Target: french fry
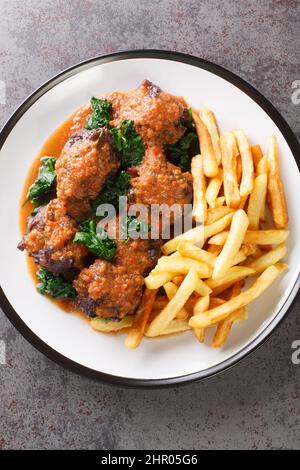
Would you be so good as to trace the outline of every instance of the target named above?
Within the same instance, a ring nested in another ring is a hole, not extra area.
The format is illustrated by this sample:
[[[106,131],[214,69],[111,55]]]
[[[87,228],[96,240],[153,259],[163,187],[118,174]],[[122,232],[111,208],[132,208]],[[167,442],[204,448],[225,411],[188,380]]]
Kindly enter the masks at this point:
[[[146,287],[151,290],[156,289],[157,289],[162,286],[166,283],[170,281],[171,281],[174,276],[174,272],[170,273],[171,272],[161,272],[153,271],[144,279]]]
[[[268,195],[270,203],[273,219],[275,226],[279,229],[283,229],[287,227],[288,223],[288,213],[284,189],[282,180],[280,174],[279,155],[276,137],[273,135],[270,141],[267,153],[268,167]]]
[[[259,247],[263,255],[263,252],[267,252],[271,250],[272,250],[273,247],[272,244],[267,244],[263,245],[260,245]]]
[[[191,329],[187,320],[181,319],[174,319],[167,325],[165,329],[159,332],[156,336],[168,335],[186,331]],[[152,336],[146,329],[145,334],[146,338],[148,336],[152,337]]]
[[[242,179],[242,170],[243,172],[242,165],[242,161],[239,154],[239,156],[237,158],[236,164],[236,168],[237,182],[239,186]],[[241,203],[240,204],[241,206]]]
[[[207,214],[206,224],[209,225],[213,223],[226,215],[234,211],[234,209],[232,209],[226,206],[216,206],[218,207],[208,209]]]
[[[244,316],[245,316],[246,311],[246,307],[241,307],[243,308],[238,309],[230,314],[225,319],[220,321],[217,326],[217,328],[212,341],[212,347],[217,348],[219,348],[223,346],[227,338],[232,327],[233,323],[239,320]]]
[[[267,174],[268,172],[268,168],[267,157],[265,156],[263,157],[262,157],[257,166],[257,171],[256,169],[257,175],[259,175],[266,174],[267,179],[268,178]],[[266,190],[264,193],[264,199],[262,203],[260,212],[259,217],[260,220],[265,221],[266,219]]]
[[[152,309],[150,317],[150,321],[159,313],[164,309],[169,302],[169,301],[168,297],[164,295],[160,295],[159,297],[158,295],[153,305],[153,309]],[[189,315],[192,313],[194,306],[195,302],[200,298],[196,295],[192,295],[188,300],[185,305],[184,307],[187,311]],[[152,314],[154,311],[156,315],[152,316]],[[196,285],[195,289],[195,293],[197,288],[197,286]]]
[[[194,328],[193,331],[194,334],[200,343],[203,343],[205,339],[205,328]]]
[[[242,163],[242,178],[240,184],[240,193],[241,197],[247,196],[252,192],[254,179],[254,171],[253,160],[251,151],[248,140],[243,130],[239,129],[234,131],[234,133],[237,143]]]
[[[150,289],[156,289],[162,286],[166,283],[172,280],[174,276],[174,273],[162,272],[158,269],[157,265],[149,274],[144,280],[147,288]],[[176,252],[173,252],[168,258],[168,259],[172,258],[173,259],[179,257],[180,257],[180,253]],[[161,257],[160,259],[164,258],[165,257]],[[165,258],[167,258],[166,255]]]
[[[209,309],[209,302],[210,300],[209,295],[205,295],[207,296],[201,297],[199,298],[194,305],[193,314],[196,315]],[[195,335],[199,342],[204,342],[205,336],[205,329],[203,328],[194,328],[193,331]]]
[[[168,304],[160,313],[151,323],[147,331],[147,336],[156,336],[167,327],[168,324],[175,318],[177,314],[183,307],[187,301],[194,291],[196,283],[198,278],[196,270],[193,268],[191,268],[188,273],[184,280],[178,289],[175,295]]]
[[[125,346],[133,349],[139,346],[143,336],[150,314],[152,310],[157,292],[157,290],[153,290],[145,289],[140,306],[139,307],[134,318],[132,325],[125,340]]]
[[[234,322],[238,322],[247,320],[248,318],[248,306],[246,306],[239,310],[234,313]]]
[[[187,241],[181,241],[178,246],[178,250],[181,255],[181,256],[191,258],[205,263],[213,267],[215,263],[216,257],[215,255],[204,250],[198,247],[192,243]]]
[[[195,291],[198,295],[203,296],[209,295],[212,291],[210,287],[202,280],[198,278],[198,279],[195,286]]]
[[[263,157],[263,153],[259,144],[257,144],[252,146],[251,145],[251,150],[254,166],[256,173],[257,171],[257,167],[259,162]]]
[[[237,164],[238,150],[235,138],[233,132],[224,132],[220,138],[221,149],[222,155],[223,175],[223,179],[224,193],[226,201],[227,206],[234,209],[238,209],[240,202],[240,194],[238,186],[237,175]]]
[[[230,230],[228,236],[221,252],[218,257],[214,266],[212,277],[214,279],[224,276],[227,270],[234,264],[234,260],[238,253],[243,242],[247,229],[249,222],[248,218],[244,210],[238,210],[233,216]]]
[[[214,151],[211,137],[207,128],[200,118],[200,117],[194,110],[192,114],[195,125],[200,145],[201,154],[203,157],[203,164],[204,174],[208,177],[212,177],[217,176],[219,171],[218,169],[218,165]]]
[[[244,251],[241,249],[233,258],[232,262],[232,266],[238,265],[239,264],[246,260],[247,257]]]
[[[210,300],[209,309],[206,310],[210,310],[224,304],[227,301],[223,299],[218,297],[211,297]]]
[[[206,251],[206,252],[211,254],[214,255],[215,260],[214,258],[213,266],[214,266],[218,255],[219,255],[222,250],[222,246],[220,245],[209,245],[207,250]],[[238,264],[246,260],[247,256],[244,251],[245,250],[240,250],[236,256],[234,258],[233,262],[233,266]]]
[[[175,295],[178,290],[178,288],[174,283],[170,282],[169,282],[164,285],[164,289],[166,293],[169,300],[171,300]],[[177,313],[176,318],[181,319],[185,319],[188,317],[188,313],[184,307]]]
[[[255,269],[248,266],[232,266],[222,277],[215,279],[208,279],[206,282],[209,287],[213,290],[213,295],[218,295],[218,294],[237,282],[247,277],[256,273]]]
[[[208,183],[206,191],[205,196],[206,201],[210,208],[214,208],[216,205],[216,200],[223,182],[222,174],[222,170],[220,168],[219,173],[216,177],[210,179],[209,183]]]
[[[209,238],[216,234],[223,231],[231,222],[234,213],[233,211],[228,213],[214,222],[208,225],[200,225],[172,239],[167,242],[161,247],[161,251],[166,255],[167,255],[176,251],[180,242],[184,240],[190,241],[192,243],[203,244],[204,239]]]
[[[264,254],[248,265],[248,267],[252,268],[253,269],[258,273],[262,272],[263,271],[270,266],[278,262],[279,261],[286,255],[287,249],[286,244],[282,243],[270,251]]]
[[[191,317],[189,323],[192,328],[204,328],[213,324],[217,323],[227,317],[233,312],[247,305],[258,297],[271,285],[284,269],[284,266],[272,265],[263,272],[249,289],[228,301],[222,305],[211,310],[209,310],[196,316]]]
[[[172,280],[172,281],[177,287],[181,284],[184,279],[185,276],[183,275],[176,275]]]
[[[257,230],[259,227],[259,223],[260,215],[262,214],[262,210],[265,206],[266,195],[267,187],[267,175],[268,174],[264,173],[259,175],[255,178],[253,190],[249,198],[247,213],[249,220],[249,229],[253,230]]]
[[[244,307],[233,312],[227,317],[223,320],[218,323],[212,342],[212,347],[216,348],[223,346],[226,340],[234,322],[242,318],[245,313],[246,307]],[[241,290],[241,283],[239,282],[232,286],[231,296],[229,297],[233,298],[240,294]]]
[[[260,247],[256,245],[251,245],[255,247],[255,249],[253,253],[252,254],[252,258],[256,259],[258,258],[264,254],[264,252]],[[263,246],[265,245],[260,245]]]
[[[161,271],[172,273],[182,274],[186,274],[192,266],[196,271],[199,277],[210,277],[212,272],[211,267],[205,263],[188,258],[180,257],[176,258],[168,257],[163,257],[158,260],[157,268]]]
[[[233,298],[240,294],[241,291],[244,286],[245,282],[244,280],[240,280],[233,285],[231,289],[230,298]]]
[[[257,165],[257,167],[256,171],[257,175],[265,174],[265,173],[267,174],[268,169],[268,165],[267,156],[263,156]]]
[[[283,243],[287,238],[289,234],[288,230],[248,230],[245,235],[244,239],[243,244],[248,244],[269,245]],[[223,245],[226,241],[229,231],[224,231],[217,234],[209,239],[208,242],[209,244],[218,245]]]
[[[187,301],[185,305],[185,307],[189,314],[190,317],[192,313],[195,303],[198,299],[199,297],[194,294],[193,293]],[[196,294],[197,285],[195,287],[195,292]]]
[[[193,244],[189,242],[181,241],[178,247],[178,250],[182,256],[194,259],[206,263],[212,267],[216,264],[217,256],[221,250],[217,246],[217,253],[215,254],[202,249]],[[233,265],[238,264],[245,260],[247,256],[245,253],[245,250],[240,250],[234,258]]]
[[[247,257],[256,253],[257,249],[257,246],[253,244],[246,244],[248,245],[243,244],[241,248],[241,251],[243,251],[246,257]]]
[[[134,317],[133,315],[128,315],[121,320],[116,322],[116,321],[107,320],[107,319],[99,317],[92,318],[90,322],[91,327],[96,330],[104,333],[108,333],[120,331],[120,330],[131,327],[132,323],[133,323]]]
[[[209,309],[210,299],[209,293],[208,295],[199,298],[195,303],[193,309],[193,314],[196,315]]]
[[[248,195],[246,196],[241,197],[239,207],[239,209],[244,209],[244,207],[245,207],[248,200]]]
[[[216,119],[214,113],[210,110],[206,108],[205,108],[200,111],[200,117],[208,130],[209,134],[210,134],[214,152],[218,165],[220,165],[222,159],[221,152],[219,135],[219,131]]]
[[[222,207],[224,205],[225,201],[225,196],[220,196],[216,198],[215,203],[215,207],[220,207],[220,206]]]
[[[204,241],[204,225],[200,225],[196,227],[191,229],[184,233],[170,240],[163,245],[162,244],[161,251],[166,255],[167,255],[176,251],[179,244],[181,240],[187,240],[193,243],[198,243],[196,244],[202,245]],[[230,223],[228,221],[228,223],[226,226]]]
[[[193,157],[191,163],[191,172],[193,180],[193,209],[192,213],[194,221],[203,223],[206,221],[207,211],[207,203],[205,198],[206,192],[206,179],[204,174],[203,165],[203,155],[198,155]]]
[[[205,225],[203,235],[205,240],[222,231],[231,223],[234,213],[232,212],[233,213],[229,213],[220,219],[216,220],[216,221],[209,225]]]
[[[206,251],[209,253],[213,254],[217,257],[222,250],[222,245],[217,245],[209,244]]]

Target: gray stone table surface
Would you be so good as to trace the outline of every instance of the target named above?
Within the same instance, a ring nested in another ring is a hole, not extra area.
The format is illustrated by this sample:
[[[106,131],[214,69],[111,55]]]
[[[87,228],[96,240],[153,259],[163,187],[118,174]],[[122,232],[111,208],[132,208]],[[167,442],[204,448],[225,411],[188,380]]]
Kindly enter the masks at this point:
[[[6,342],[7,365],[0,367],[0,449],[32,448],[109,449],[159,449],[296,448],[300,448],[300,365],[293,365],[291,359],[293,340],[300,339],[299,300],[288,316],[266,344],[232,369],[204,382],[166,390],[129,390],[98,383],[66,371],[37,352],[14,328],[0,310],[0,339]],[[94,56],[127,49],[156,48],[186,52],[215,62],[238,74],[260,90],[281,112],[299,139],[300,135],[300,106],[292,103],[292,83],[300,78],[300,2],[291,0],[263,1],[207,0],[203,1],[139,0],[84,0],[0,0],[0,79],[6,83],[6,104],[0,104],[0,125],[4,122],[25,97],[50,77],[75,63]]]

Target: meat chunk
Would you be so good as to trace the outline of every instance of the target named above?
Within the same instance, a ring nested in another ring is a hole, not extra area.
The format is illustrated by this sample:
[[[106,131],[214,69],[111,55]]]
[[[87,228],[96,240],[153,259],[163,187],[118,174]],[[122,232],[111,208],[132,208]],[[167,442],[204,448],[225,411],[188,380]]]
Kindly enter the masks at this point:
[[[179,98],[161,90],[159,87],[145,79],[138,88],[122,93],[114,93],[107,95],[107,99],[111,101],[113,105],[113,116],[112,125],[116,126],[126,119],[133,120],[136,130],[141,136],[146,145],[161,144],[169,144],[174,143],[180,139],[185,132],[185,128],[183,122],[187,106],[183,98]]]
[[[159,255],[159,251],[161,242],[158,240],[153,240],[149,239],[145,240],[141,239],[136,240],[122,241],[118,241],[116,253],[114,259],[114,265],[127,267],[130,272],[135,272],[146,276],[156,264]]]
[[[160,242],[153,240],[140,238],[135,240],[130,239],[125,241],[120,239],[119,219],[117,217],[108,228],[109,237],[117,239],[117,251],[112,261],[96,260],[88,269],[83,269],[78,277],[74,282],[74,286],[78,293],[77,305],[89,316],[99,316],[107,318],[111,318],[120,319],[127,315],[133,314],[141,301],[143,290],[144,281],[143,276],[147,275],[156,263],[159,253]]]
[[[36,263],[46,268],[54,274],[65,274],[71,270],[83,268],[84,260],[87,254],[87,250],[84,245],[71,243],[76,231],[76,222],[67,215],[67,211],[65,203],[57,199],[53,199],[48,205],[41,208],[35,216],[30,218],[28,222],[27,232],[18,247],[22,250],[26,250],[29,255],[33,257]]]
[[[107,177],[115,173],[119,167],[119,160],[114,148],[112,139],[109,132],[105,127],[100,129],[90,130],[83,129],[74,134],[65,145],[56,163],[57,183],[57,198],[70,202],[81,200],[95,199],[102,188]]]
[[[129,272],[128,267],[116,265],[108,261],[98,259],[88,268],[83,269],[78,277],[74,282],[74,286],[79,295],[77,302],[78,306],[86,312],[90,316],[99,316],[105,318],[120,319],[127,315],[134,314],[140,302],[142,296],[144,280],[142,275],[131,271]]]
[[[113,261],[114,265],[126,267],[130,272],[134,272],[146,276],[155,265],[159,254],[160,244],[160,240],[151,240],[150,234],[147,234],[147,238],[127,239],[121,239],[121,232],[120,227],[125,227],[123,222],[125,215],[120,218],[118,217],[111,221],[107,229],[109,237],[117,240],[117,249]]]
[[[160,147],[152,147],[147,149],[143,162],[138,168],[138,176],[131,180],[131,188],[130,198],[132,202],[146,204],[166,204],[170,206],[176,203],[182,205],[190,203],[192,199],[192,179],[190,173],[183,173],[180,168],[168,162],[162,148]]]
[[[77,220],[84,220],[89,218],[92,212],[92,210],[90,202],[88,199],[84,199],[80,200],[74,200],[66,201],[67,214],[71,217]]]

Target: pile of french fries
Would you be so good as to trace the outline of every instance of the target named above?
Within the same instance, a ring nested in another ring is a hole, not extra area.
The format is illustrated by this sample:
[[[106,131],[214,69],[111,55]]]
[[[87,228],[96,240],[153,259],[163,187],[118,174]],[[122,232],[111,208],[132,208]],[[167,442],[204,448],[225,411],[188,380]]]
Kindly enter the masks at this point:
[[[145,279],[146,287],[142,302],[134,318],[125,320],[126,325],[114,328],[130,327],[125,342],[127,347],[136,348],[144,337],[154,337],[191,330],[200,342],[204,341],[207,328],[213,327],[212,347],[223,346],[234,323],[247,319],[247,306],[263,293],[288,266],[282,262],[287,250],[285,242],[288,236],[288,213],[282,180],[280,174],[278,145],[275,136],[271,137],[265,156],[259,145],[250,146],[244,131],[240,129],[220,134],[214,113],[206,108],[199,112],[193,111],[193,117],[199,138],[201,154],[192,159],[191,170],[193,181],[193,217],[197,227],[167,242],[162,247],[162,255],[156,266]],[[251,285],[243,290],[247,278],[254,279]]]

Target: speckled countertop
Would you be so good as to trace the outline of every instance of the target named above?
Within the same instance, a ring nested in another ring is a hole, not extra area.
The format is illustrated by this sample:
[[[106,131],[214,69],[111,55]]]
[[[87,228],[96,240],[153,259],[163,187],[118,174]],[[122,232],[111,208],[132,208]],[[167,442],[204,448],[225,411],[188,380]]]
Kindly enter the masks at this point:
[[[262,347],[234,368],[205,382],[175,389],[143,391],[115,388],[80,377],[59,367],[34,349],[14,328],[0,310],[0,341],[6,341],[6,365],[0,365],[0,449],[31,448],[150,449],[273,448],[300,448],[300,365],[293,365],[291,358],[293,340],[300,339],[299,300],[285,321]],[[300,2],[291,0],[271,1],[227,1],[123,0],[43,0],[0,0],[0,80],[6,84],[6,105],[0,93],[0,122],[1,126],[19,103],[45,80],[73,64],[94,56],[126,49],[157,48],[185,52],[216,62],[243,77],[262,92],[281,112],[299,139],[300,135],[300,106],[292,103],[292,83],[300,78]]]

